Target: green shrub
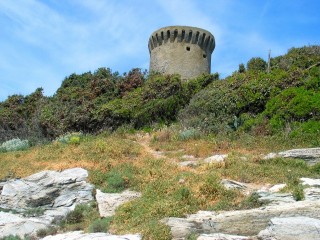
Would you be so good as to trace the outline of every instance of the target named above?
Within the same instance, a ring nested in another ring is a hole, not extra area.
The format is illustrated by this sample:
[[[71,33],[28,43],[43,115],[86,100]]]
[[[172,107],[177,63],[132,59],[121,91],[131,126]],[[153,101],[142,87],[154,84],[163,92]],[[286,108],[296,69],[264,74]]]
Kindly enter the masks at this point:
[[[216,174],[212,173],[210,173],[207,177],[204,182],[200,188],[200,193],[203,195],[212,199],[217,199],[222,195],[224,191],[228,191],[220,184],[220,180],[219,178]]]
[[[63,224],[75,224],[83,222],[96,211],[95,208],[95,206],[91,204],[78,204],[73,211],[72,211],[68,213],[63,221]]]
[[[0,238],[0,240],[24,240],[19,237],[20,236],[15,235],[11,235],[4,237]]]
[[[27,209],[23,212],[23,216],[28,217],[35,217],[43,215],[44,211],[45,211],[45,209],[40,207],[35,207],[37,208],[31,208]]]
[[[267,67],[267,65],[266,61],[265,61],[261,58],[259,57],[255,57],[257,58],[252,58],[248,61],[247,66],[248,71],[265,71]]]
[[[201,136],[201,132],[200,134],[199,130],[191,128],[192,129],[188,129],[180,132],[178,136],[180,140],[185,141],[191,139],[199,139]]]
[[[271,134],[276,134],[291,126],[295,122],[304,122],[310,120],[319,121],[319,100],[320,68],[316,66],[309,69],[295,68],[283,69],[279,67],[273,67],[270,73],[263,71],[265,63],[257,59],[252,59],[252,64],[256,67],[251,67],[251,70],[241,73],[235,72],[229,77],[221,81],[214,81],[204,89],[200,91],[192,98],[187,106],[179,112],[179,119],[184,128],[195,128],[205,132],[218,133],[231,133],[236,130],[251,132],[262,135]],[[310,54],[303,59],[313,62],[320,58],[316,55],[317,51],[312,47],[308,50],[304,49],[300,51],[303,54]]]
[[[283,129],[287,123],[296,122],[304,122],[313,119],[319,121],[320,119],[320,91],[308,90],[303,87],[293,87],[287,89],[283,91],[278,95],[268,101],[266,105],[266,108],[262,114],[269,119],[269,123],[274,132]],[[312,127],[312,131],[319,123],[310,122],[302,125],[303,129],[301,130],[304,131],[311,127]]]
[[[107,192],[112,193],[121,192],[127,188],[133,186],[134,186],[134,177],[139,174],[139,173],[138,169],[131,164],[129,163],[125,163],[127,164],[121,164],[116,166],[116,167],[109,169],[109,171],[105,173],[104,173],[99,170],[97,170],[91,171],[90,176],[91,182],[97,186],[98,187],[100,187],[103,192]]]
[[[91,223],[88,228],[88,232],[92,233],[97,232],[108,232],[110,226],[112,221],[112,217],[106,217],[108,218],[97,219],[92,222]]]
[[[7,152],[11,151],[15,151],[26,150],[28,147],[29,149],[29,141],[27,140],[20,140],[18,137],[17,139],[13,139],[5,142],[0,145],[0,151]]]
[[[80,144],[80,143],[84,136],[82,132],[74,132],[70,133],[67,133],[59,137],[55,140],[61,143],[68,144],[76,145]]]
[[[58,228],[54,226],[49,226],[49,227],[41,229],[40,229],[36,232],[37,236],[38,237],[43,238],[49,235],[54,235],[58,233]]]

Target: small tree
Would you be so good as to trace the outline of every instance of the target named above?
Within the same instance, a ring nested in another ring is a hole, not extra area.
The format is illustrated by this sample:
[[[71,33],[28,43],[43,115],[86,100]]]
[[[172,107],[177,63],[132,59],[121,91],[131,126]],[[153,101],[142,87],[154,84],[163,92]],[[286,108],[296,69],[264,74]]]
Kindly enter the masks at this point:
[[[245,67],[243,63],[242,63],[238,65],[240,66],[239,67],[238,72],[240,73],[244,73],[246,71]]]
[[[250,71],[266,71],[267,67],[267,62],[261,58],[259,57],[255,57],[257,58],[252,58],[248,61],[247,66],[247,70]]]

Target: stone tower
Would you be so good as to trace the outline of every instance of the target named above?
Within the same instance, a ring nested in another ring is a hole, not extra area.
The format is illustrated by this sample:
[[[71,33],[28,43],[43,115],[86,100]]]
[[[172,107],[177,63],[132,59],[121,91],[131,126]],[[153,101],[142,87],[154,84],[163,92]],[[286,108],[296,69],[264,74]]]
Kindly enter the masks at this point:
[[[203,73],[210,73],[211,69],[211,55],[215,47],[215,40],[213,35],[206,30],[194,27],[184,26],[170,26],[159,29],[151,34],[148,45],[150,56],[150,72],[158,72],[168,74],[179,73],[184,81],[185,80],[197,77]]]

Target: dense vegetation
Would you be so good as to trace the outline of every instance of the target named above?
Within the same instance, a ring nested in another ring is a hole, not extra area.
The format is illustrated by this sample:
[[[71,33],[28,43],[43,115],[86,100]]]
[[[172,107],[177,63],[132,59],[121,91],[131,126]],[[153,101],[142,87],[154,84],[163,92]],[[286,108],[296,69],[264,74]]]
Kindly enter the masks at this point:
[[[258,57],[249,60],[246,67],[241,63],[238,70],[224,80],[218,81],[218,75],[204,75],[184,83],[178,75],[147,75],[139,69],[133,69],[127,74],[120,76],[117,72],[113,73],[110,69],[100,68],[93,73],[72,74],[64,80],[54,96],[50,97],[43,96],[41,87],[28,96],[14,95],[0,103],[0,142],[16,138],[27,139],[32,143],[55,138],[67,132],[99,133],[106,129],[113,130],[124,124],[139,128],[158,123],[168,124],[176,120],[178,115],[181,123],[187,128],[194,128],[213,133],[233,131],[249,131],[255,134],[274,134],[285,129],[295,135],[312,131],[319,129],[320,107],[319,78],[320,46],[310,46],[299,48],[291,48],[286,55],[276,57],[271,59],[271,73],[266,72],[267,64],[264,60]]]
[[[53,97],[44,97],[40,88],[28,96],[16,95],[11,96],[0,104],[0,142],[14,138],[28,139],[33,143],[46,139],[53,139],[67,132],[99,133],[104,130],[113,130],[122,125],[129,124],[137,128],[150,125],[154,123],[169,123],[176,120],[177,113],[188,103],[192,96],[213,81],[218,79],[218,75],[205,75],[187,82],[182,82],[178,75],[154,75],[148,76],[139,69],[134,69],[125,75],[121,76],[117,73],[112,73],[110,69],[100,68],[92,74],[90,72],[79,75],[73,74],[66,78]]]
[[[263,64],[263,60],[258,58],[251,59],[248,63],[247,71],[243,69],[243,65],[239,66],[239,71],[234,73],[222,81],[217,81],[211,84],[193,97],[189,105],[180,112],[179,117],[184,126],[189,128],[191,127],[200,129],[207,132],[220,133],[234,131],[245,131],[250,132],[255,135],[270,135],[285,132],[291,136],[301,137],[303,135],[311,133],[315,133],[319,134],[320,106],[320,46],[312,46],[301,48],[292,48],[286,55],[271,59],[271,69],[270,73],[265,72],[267,63]],[[319,140],[315,140],[313,145],[319,145]]]

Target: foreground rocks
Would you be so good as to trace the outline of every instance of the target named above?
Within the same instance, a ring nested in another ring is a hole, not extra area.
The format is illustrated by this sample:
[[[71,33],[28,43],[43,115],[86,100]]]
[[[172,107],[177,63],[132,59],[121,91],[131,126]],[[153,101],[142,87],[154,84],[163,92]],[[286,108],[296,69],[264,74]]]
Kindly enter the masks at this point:
[[[278,239],[285,240],[307,240],[305,239],[311,240],[320,239],[320,220],[312,218],[302,216],[300,217],[275,218],[270,220],[269,226],[265,230],[261,231],[258,235],[259,238],[265,240],[274,240]]]
[[[94,187],[85,181],[89,173],[85,169],[79,168],[75,168],[65,170],[61,172],[53,171],[43,171],[25,178],[10,180],[2,184],[2,188],[0,191],[0,207],[3,211],[0,212],[0,238],[11,234],[22,236],[26,234],[35,234],[37,230],[44,228],[50,225],[52,221],[62,219],[69,212],[74,209],[77,204],[86,203],[93,200],[92,192]]]
[[[319,223],[320,219],[320,194],[319,179],[313,179],[301,178],[301,183],[307,187],[304,189],[305,201],[295,201],[291,193],[278,193],[273,191],[258,191],[259,201],[268,202],[267,206],[254,209],[222,212],[200,211],[185,218],[169,218],[163,219],[163,222],[169,226],[174,239],[183,239],[192,233],[196,233],[199,235],[198,240],[208,239],[212,240],[217,239],[221,240],[236,239],[257,239],[262,240],[291,239],[306,239],[313,240],[320,239]],[[242,184],[237,182],[230,181],[237,186]],[[288,230],[292,228],[292,231]]]
[[[263,158],[266,159],[270,159],[279,157],[290,158],[296,158],[305,160],[308,164],[313,165],[319,162],[320,162],[320,148],[308,148],[304,149],[293,149],[276,153],[270,153]]]
[[[185,218],[168,218],[163,221],[171,228],[171,231],[175,239],[182,239],[192,232],[201,233],[222,233],[236,235],[253,236],[257,234],[268,226],[268,222],[273,218],[281,216],[282,217],[303,216],[318,219],[320,215],[320,201],[301,201],[303,202],[298,202],[273,206],[269,206],[256,209],[233,211],[219,213],[207,211],[200,211]]]
[[[125,203],[137,198],[141,196],[141,194],[137,192],[127,190],[121,193],[104,193],[97,189],[96,194],[96,200],[98,204],[99,212],[101,217],[108,217],[114,215],[115,213],[116,208]]]
[[[139,240],[141,239],[141,235],[137,234],[123,235],[117,236],[119,235],[113,235],[106,233],[84,233],[81,231],[74,231],[76,232],[71,232],[52,236],[48,236],[42,239],[43,240]]]

